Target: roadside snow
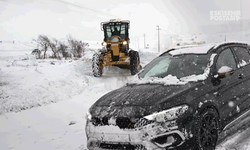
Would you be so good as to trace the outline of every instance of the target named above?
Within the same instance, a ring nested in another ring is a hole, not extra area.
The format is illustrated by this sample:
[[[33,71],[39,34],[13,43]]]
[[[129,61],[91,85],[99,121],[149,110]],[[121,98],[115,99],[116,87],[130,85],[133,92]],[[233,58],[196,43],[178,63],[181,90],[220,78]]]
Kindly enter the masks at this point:
[[[86,52],[84,58],[77,60],[58,60],[52,59],[40,60],[36,60],[30,53],[35,47],[25,51],[21,51],[18,56],[11,56],[13,51],[9,50],[8,46],[15,46],[14,49],[18,48],[17,44],[4,43],[6,44],[0,44],[0,92],[1,92],[0,99],[0,114],[6,112],[16,112],[34,107],[40,106],[65,100],[70,100],[73,96],[77,96],[87,89],[91,89],[98,92],[104,89],[111,90],[124,85],[128,77],[130,77],[130,71],[125,69],[120,69],[116,67],[108,67],[104,68],[104,74],[102,78],[93,78],[92,73],[91,62],[94,51],[90,49]],[[2,50],[1,49],[6,49],[10,54]],[[117,78],[113,78],[113,76],[117,76]],[[150,59],[146,60],[150,62]]]
[[[69,150],[77,149],[81,149],[80,146],[84,144],[83,149],[86,149],[86,137],[84,129],[85,129],[85,114],[89,106],[93,104],[96,100],[106,92],[85,91],[85,92],[78,96],[73,98],[69,101],[64,101],[49,105],[50,106],[45,106],[31,109],[17,113],[8,113],[4,115],[0,116],[0,140],[1,150],[14,149],[22,150],[25,149],[43,150],[46,149],[50,150],[59,149],[71,149]],[[69,125],[72,121],[76,124]]]
[[[3,112],[18,111],[46,104],[63,100],[67,100],[71,99],[75,95],[79,95],[88,84],[88,78],[82,75],[76,71],[76,66],[81,65],[83,69],[87,67],[79,60],[72,62],[66,60],[62,61],[50,60],[38,60],[32,59],[30,60],[15,60],[11,63],[9,63],[5,66],[1,66],[1,77],[0,82],[4,84],[0,88],[3,94],[0,98],[5,100],[5,102],[1,104]],[[81,78],[83,80],[78,80]]]

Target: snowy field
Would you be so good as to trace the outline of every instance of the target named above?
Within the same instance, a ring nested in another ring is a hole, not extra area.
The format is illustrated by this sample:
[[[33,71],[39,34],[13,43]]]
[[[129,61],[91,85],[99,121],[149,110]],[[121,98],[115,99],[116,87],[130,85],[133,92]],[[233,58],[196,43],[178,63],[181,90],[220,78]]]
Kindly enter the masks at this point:
[[[85,114],[88,108],[100,97],[106,93],[122,86],[132,77],[129,70],[123,70],[116,67],[109,67],[104,69],[103,77],[99,78],[92,77],[91,61],[92,55],[98,46],[94,44],[86,51],[85,56],[78,60],[55,60],[51,59],[41,60],[37,60],[29,54],[37,46],[30,43],[0,43],[0,136],[0,149],[5,150],[12,149],[16,150],[31,149],[42,150],[46,149],[50,150],[55,149],[64,150],[69,150],[86,149],[85,122]],[[250,150],[250,129],[248,128],[249,120],[245,119],[243,123],[239,123],[233,128],[221,135],[217,150]],[[140,54],[142,65],[143,66],[160,54],[149,51],[141,50]]]

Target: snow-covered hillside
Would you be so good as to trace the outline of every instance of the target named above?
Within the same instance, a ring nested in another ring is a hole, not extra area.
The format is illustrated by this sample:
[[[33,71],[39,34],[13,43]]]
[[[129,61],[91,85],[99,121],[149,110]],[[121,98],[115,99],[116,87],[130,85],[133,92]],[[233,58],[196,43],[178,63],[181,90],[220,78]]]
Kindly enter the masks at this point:
[[[85,56],[77,60],[55,60],[51,59],[41,60],[36,60],[30,53],[37,46],[30,43],[0,43],[0,114],[0,140],[1,150],[14,149],[20,150],[25,149],[81,149],[86,150],[85,121],[85,115],[87,110],[99,97],[112,90],[122,86],[132,77],[129,70],[125,70],[114,67],[108,67],[104,69],[103,77],[99,78],[92,77],[91,60],[95,48],[98,48],[98,44],[90,44],[90,48],[86,51]],[[243,150],[250,149],[249,139],[250,129],[241,124],[233,130],[228,132],[232,135],[221,137],[221,143],[217,147],[218,150],[237,149]],[[160,54],[148,50],[140,50],[141,65],[144,66],[150,61]]]

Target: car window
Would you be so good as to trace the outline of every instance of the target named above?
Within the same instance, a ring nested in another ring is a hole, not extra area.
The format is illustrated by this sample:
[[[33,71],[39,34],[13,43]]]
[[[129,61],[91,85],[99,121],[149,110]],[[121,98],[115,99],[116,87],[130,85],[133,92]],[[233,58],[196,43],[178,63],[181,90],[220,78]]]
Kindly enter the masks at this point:
[[[236,62],[232,52],[230,48],[228,48],[226,49],[219,54],[216,64],[216,69],[218,70],[223,66],[227,66],[233,69],[236,69]]]
[[[245,66],[245,65],[249,64],[250,60],[250,56],[247,49],[243,47],[235,47],[233,48],[236,55],[239,61],[239,67]]]
[[[163,73],[167,71],[171,60],[168,58],[166,58],[159,61],[159,62],[155,64],[155,66],[150,69],[145,75],[144,77],[146,77],[155,76]]]
[[[157,58],[148,64],[140,74],[139,72],[139,77],[143,78],[146,77],[165,77],[169,75],[175,76],[178,78],[186,77],[186,76],[203,74],[208,64],[209,60],[209,55],[200,55],[190,54],[188,55],[181,55],[177,56],[165,55],[162,56]]]

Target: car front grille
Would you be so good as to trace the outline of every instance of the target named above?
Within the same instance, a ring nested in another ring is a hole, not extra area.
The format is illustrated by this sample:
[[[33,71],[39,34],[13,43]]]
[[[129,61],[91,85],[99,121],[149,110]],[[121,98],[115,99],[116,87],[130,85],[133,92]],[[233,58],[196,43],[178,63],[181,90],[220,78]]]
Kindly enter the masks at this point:
[[[136,123],[131,122],[131,120],[132,119],[128,118],[124,117],[126,118],[120,117],[116,119],[116,124],[119,128],[124,129],[133,129],[134,128],[134,124]]]
[[[153,122],[153,121],[148,120],[144,118],[142,118],[140,119],[136,122],[134,126],[135,128],[139,128],[149,124]]]
[[[105,125],[109,125],[108,122],[108,118],[104,117],[104,118],[93,117],[92,120],[92,124],[96,126]]]
[[[150,121],[144,118],[136,119],[131,119],[127,117],[119,117],[117,118],[116,118],[115,122],[118,127],[122,129],[130,129],[139,128],[144,126],[153,122],[154,121]],[[108,120],[110,119],[106,117],[101,118],[95,117],[93,117],[92,120],[92,124],[96,126],[99,126],[110,125]]]
[[[146,150],[144,146],[142,145],[138,145],[124,144],[113,144],[105,143],[101,143],[100,146],[100,148],[105,149],[112,149],[127,150]]]

